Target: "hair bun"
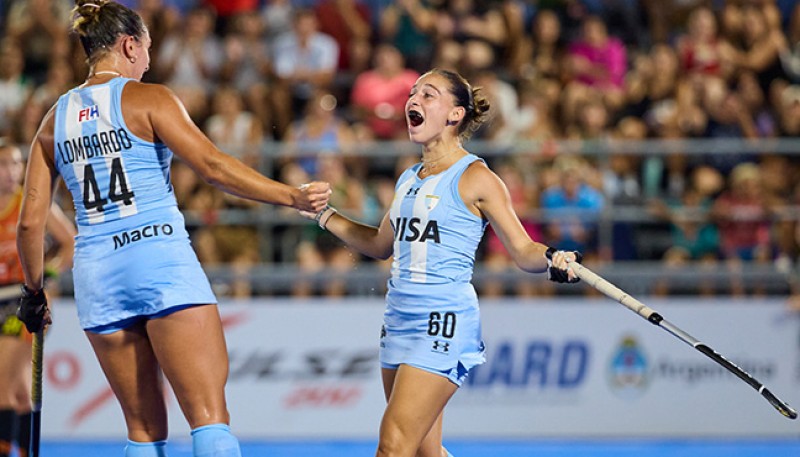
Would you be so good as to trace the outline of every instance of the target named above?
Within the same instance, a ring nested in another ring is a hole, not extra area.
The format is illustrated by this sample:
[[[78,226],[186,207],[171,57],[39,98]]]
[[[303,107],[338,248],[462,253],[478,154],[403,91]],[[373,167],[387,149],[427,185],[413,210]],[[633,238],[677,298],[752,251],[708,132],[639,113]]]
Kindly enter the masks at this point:
[[[107,4],[108,4],[108,0],[76,0],[74,9],[73,10],[73,28],[79,35],[86,35],[86,27],[98,21],[101,8]]]

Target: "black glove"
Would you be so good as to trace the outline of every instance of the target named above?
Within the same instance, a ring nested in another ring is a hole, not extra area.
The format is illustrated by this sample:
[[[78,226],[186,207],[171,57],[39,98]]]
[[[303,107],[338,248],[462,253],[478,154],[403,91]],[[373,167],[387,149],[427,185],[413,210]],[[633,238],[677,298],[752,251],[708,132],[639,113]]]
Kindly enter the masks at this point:
[[[20,299],[17,314],[18,319],[23,322],[30,333],[35,333],[43,329],[45,325],[45,319],[48,312],[47,300],[43,289],[33,291],[22,285],[22,296]]]
[[[545,256],[548,264],[547,273],[548,279],[554,282],[563,283],[575,283],[581,280],[577,277],[571,280],[569,279],[568,270],[555,267],[552,262],[553,255],[558,251],[556,248],[550,247],[545,251]],[[577,251],[572,251],[575,256],[575,262],[581,263],[583,258],[582,254]]]

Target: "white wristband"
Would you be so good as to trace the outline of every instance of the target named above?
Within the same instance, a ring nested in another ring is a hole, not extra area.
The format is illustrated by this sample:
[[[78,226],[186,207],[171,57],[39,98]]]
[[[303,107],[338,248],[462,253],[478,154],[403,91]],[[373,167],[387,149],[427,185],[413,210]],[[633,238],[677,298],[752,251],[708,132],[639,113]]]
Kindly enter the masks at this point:
[[[325,208],[318,213],[315,218],[320,228],[325,229],[328,222],[333,215],[337,213],[336,209],[330,206],[326,206]]]

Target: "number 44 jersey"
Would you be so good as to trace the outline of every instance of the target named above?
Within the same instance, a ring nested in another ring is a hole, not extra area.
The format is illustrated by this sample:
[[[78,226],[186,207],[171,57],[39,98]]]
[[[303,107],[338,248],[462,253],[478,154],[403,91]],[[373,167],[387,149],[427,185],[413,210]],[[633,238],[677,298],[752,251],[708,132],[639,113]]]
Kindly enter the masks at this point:
[[[107,83],[76,88],[59,97],[55,115],[54,162],[73,198],[78,234],[76,238],[73,274],[79,318],[83,328],[95,332],[113,331],[142,316],[155,316],[172,308],[192,304],[215,303],[216,299],[191,247],[183,218],[177,206],[169,176],[172,153],[164,144],[145,141],[133,135],[126,125],[121,108],[122,91],[130,79],[116,78]]]
[[[104,84],[76,88],[59,97],[55,118],[54,161],[75,201],[76,221],[79,225],[92,225],[112,221],[146,211],[176,205],[169,178],[169,165],[173,153],[163,144],[147,142],[133,135],[127,127],[121,111],[121,93],[129,79],[116,78]]]

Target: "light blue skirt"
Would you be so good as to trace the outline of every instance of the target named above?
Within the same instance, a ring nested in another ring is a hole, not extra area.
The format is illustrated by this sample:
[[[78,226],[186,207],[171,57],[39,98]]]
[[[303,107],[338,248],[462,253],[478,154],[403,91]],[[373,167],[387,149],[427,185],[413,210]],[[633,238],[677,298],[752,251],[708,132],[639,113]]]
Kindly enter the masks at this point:
[[[147,212],[97,226],[81,226],[76,240],[75,257],[73,269],[75,299],[81,326],[85,330],[142,317],[161,315],[171,308],[202,304],[213,304],[217,302],[208,280],[191,246],[182,215],[176,207]]]
[[[461,385],[471,369],[485,362],[484,345],[481,334],[480,312],[476,292],[470,283],[458,283],[438,285],[418,284],[403,281],[391,280],[386,300],[387,306],[384,316],[384,325],[381,333],[380,354],[381,367],[396,368],[401,364],[413,366],[447,378],[457,385]]]

